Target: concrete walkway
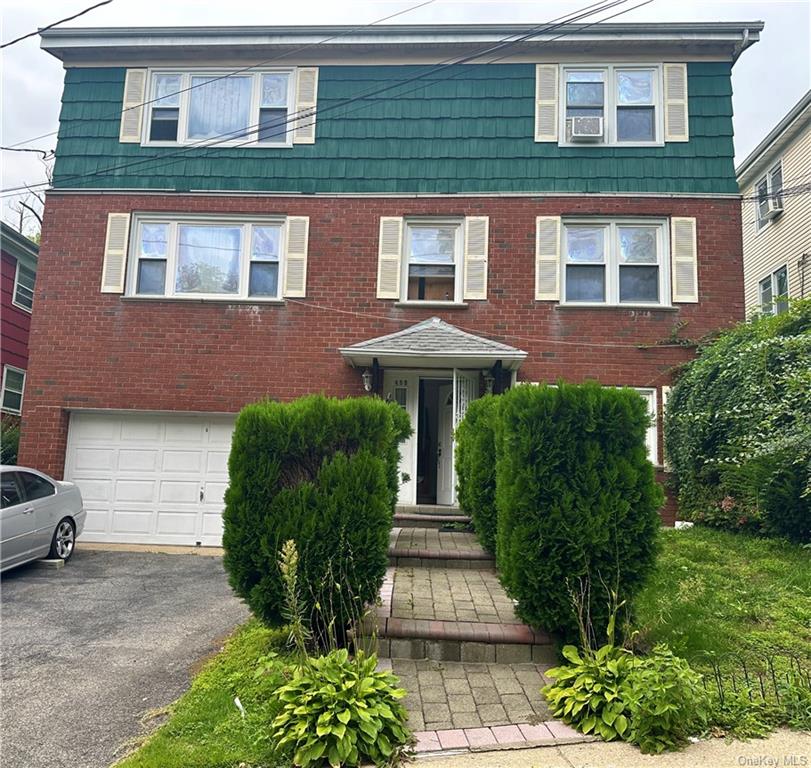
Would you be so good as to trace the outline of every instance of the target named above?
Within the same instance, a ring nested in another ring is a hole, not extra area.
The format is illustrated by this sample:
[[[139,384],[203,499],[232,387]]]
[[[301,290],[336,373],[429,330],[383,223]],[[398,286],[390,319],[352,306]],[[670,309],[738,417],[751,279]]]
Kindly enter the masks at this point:
[[[492,752],[440,753],[419,756],[417,764],[426,768],[706,768],[778,768],[811,766],[811,735],[793,731],[779,730],[766,739],[742,742],[713,739],[691,744],[683,751],[654,756],[641,754],[635,747],[622,743],[593,742],[500,752],[496,759]]]

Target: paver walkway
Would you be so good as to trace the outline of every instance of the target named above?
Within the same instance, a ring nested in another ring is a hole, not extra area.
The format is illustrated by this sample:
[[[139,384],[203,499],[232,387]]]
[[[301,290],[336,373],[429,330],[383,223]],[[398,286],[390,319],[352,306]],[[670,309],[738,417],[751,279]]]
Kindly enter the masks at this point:
[[[412,510],[400,508],[396,525],[408,520],[409,526],[392,529],[389,553],[390,565],[377,614],[380,653],[383,665],[392,669],[408,693],[404,702],[409,712],[409,725],[415,733],[417,753],[432,753],[452,749],[488,750],[589,740],[561,723],[551,720],[540,690],[544,682],[544,672],[556,662],[550,638],[525,626],[515,614],[514,604],[501,586],[491,558],[478,544],[473,533],[462,530],[443,530],[444,521],[458,514],[458,510]]]

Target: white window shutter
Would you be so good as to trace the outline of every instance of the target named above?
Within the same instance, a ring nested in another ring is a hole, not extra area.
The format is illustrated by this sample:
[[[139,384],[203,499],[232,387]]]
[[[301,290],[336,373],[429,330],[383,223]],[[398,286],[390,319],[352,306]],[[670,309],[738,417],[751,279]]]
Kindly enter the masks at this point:
[[[309,217],[292,216],[287,218],[287,224],[283,292],[283,297],[306,297],[306,288],[308,245]]]
[[[378,263],[377,298],[386,299],[400,299],[400,284],[402,249],[403,227],[403,217],[381,217],[380,224]]]
[[[560,236],[561,218],[557,216],[538,216],[536,220],[536,280],[535,299],[557,301],[560,297],[559,285],[560,265]]]
[[[487,294],[488,254],[489,218],[485,216],[465,217],[464,272],[464,283],[463,298],[473,300],[487,300]]]
[[[108,217],[101,285],[101,293],[120,293],[124,292],[130,213],[109,213]]]
[[[663,434],[664,436],[664,426],[667,406],[672,387],[668,385],[661,386],[662,414]],[[663,441],[663,467],[666,472],[671,470],[666,450],[664,447],[664,439]]]
[[[687,65],[683,63],[665,63],[664,68],[664,108],[665,142],[689,142],[688,91]]]
[[[318,67],[301,67],[296,70],[295,106],[296,120],[293,132],[293,144],[315,144],[316,117],[318,82]]]
[[[558,103],[559,69],[557,64],[538,64],[536,70],[535,142],[558,142]]]
[[[126,73],[124,89],[119,141],[123,143],[137,143],[141,142],[142,118],[145,98],[147,78],[147,69],[128,69]]]
[[[672,217],[671,222],[672,297],[673,303],[697,303],[698,299],[696,219],[691,217]]]

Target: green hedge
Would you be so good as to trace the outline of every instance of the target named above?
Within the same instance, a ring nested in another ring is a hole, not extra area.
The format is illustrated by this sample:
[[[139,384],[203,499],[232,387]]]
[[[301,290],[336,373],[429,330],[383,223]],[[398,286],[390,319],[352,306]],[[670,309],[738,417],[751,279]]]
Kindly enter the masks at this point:
[[[678,488],[680,512],[688,519],[716,527],[784,536],[802,542],[811,540],[811,340],[811,300],[792,302],[789,312],[775,316],[758,316],[729,330],[701,348],[698,357],[688,364],[674,387],[668,403],[664,429],[667,454]]]
[[[528,623],[568,639],[577,636],[577,622],[571,594],[578,591],[582,579],[591,586],[589,607],[592,625],[601,632],[608,620],[607,590],[617,590],[619,601],[633,597],[654,564],[663,493],[654,478],[654,468],[646,456],[645,435],[649,420],[645,402],[631,389],[603,388],[596,384],[572,385],[561,383],[556,387],[518,386],[501,397],[496,432],[497,565],[508,593],[517,601],[517,613]]]
[[[495,497],[495,443],[494,431],[499,399],[491,394],[471,402],[464,417],[455,434],[455,459],[457,475],[457,496],[460,507],[471,516],[476,534],[483,547],[493,555],[496,550],[496,531],[497,521]]]
[[[345,628],[362,605],[371,603],[377,598],[387,564],[388,540],[398,488],[399,443],[410,434],[410,421],[401,407],[375,398],[331,399],[321,396],[309,396],[290,403],[262,402],[245,407],[237,419],[229,462],[230,484],[225,497],[223,546],[225,550],[224,561],[232,587],[258,617],[272,627],[285,624],[283,590],[278,563],[280,548],[287,539],[295,540],[300,557],[299,574],[302,601],[315,627],[324,617],[336,619],[336,629]]]

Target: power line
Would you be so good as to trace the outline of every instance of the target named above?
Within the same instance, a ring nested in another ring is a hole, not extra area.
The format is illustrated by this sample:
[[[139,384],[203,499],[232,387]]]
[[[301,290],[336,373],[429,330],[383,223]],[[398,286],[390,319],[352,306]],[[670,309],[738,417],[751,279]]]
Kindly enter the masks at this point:
[[[359,101],[364,101],[389,90],[418,81],[424,81],[426,77],[454,66],[474,60],[495,51],[524,41],[542,32],[548,32],[567,25],[593,14],[602,12],[623,4],[629,0],[613,0],[607,4],[603,0],[536,27],[515,39],[506,38],[493,45],[475,52],[457,61],[447,60],[426,70],[419,74],[345,100],[319,111],[318,115],[322,122],[337,118],[321,117],[323,113],[344,107]],[[263,124],[256,124],[209,139],[186,146],[175,152],[156,157],[147,157],[95,171],[72,176],[58,180],[62,184],[77,180],[105,176],[112,172],[149,163],[158,163],[155,168],[164,167],[183,159],[191,152],[216,148],[226,142],[262,128]],[[581,29],[601,23],[648,4],[654,0],[645,1],[605,18],[584,25]],[[293,125],[279,135],[285,135],[295,129],[301,121],[300,113],[292,113],[282,125]],[[398,97],[443,81],[437,78],[424,82],[410,91],[397,94]],[[0,197],[7,197],[25,188],[19,187],[0,191]],[[233,149],[256,143],[254,138],[234,145],[228,145],[226,149]],[[571,33],[567,31],[546,42],[552,42]],[[360,105],[359,109],[368,108],[373,102]],[[48,186],[47,181],[34,186]],[[447,80],[461,75],[461,71]],[[336,117],[342,117],[349,113],[345,112]]]
[[[44,27],[38,29],[7,42],[0,45],[0,49],[8,47],[31,37],[39,34],[43,31],[47,30],[84,15],[95,9],[105,5],[110,4],[114,0],[102,0],[102,1],[79,12],[73,15],[52,23]]]
[[[433,3],[438,0],[424,0],[424,1],[392,14],[375,20],[366,24],[346,29],[337,34],[325,38],[314,43],[310,43],[260,62],[239,69],[233,70],[226,74],[208,79],[201,83],[184,88],[116,111],[98,119],[105,120],[117,117],[125,112],[143,107],[166,98],[184,93],[205,85],[259,68],[296,54],[313,47],[322,45],[339,38],[385,22]],[[10,147],[17,147],[27,143],[59,134],[57,130],[42,135],[14,143]]]
[[[45,151],[40,149],[30,148],[23,148],[9,147],[1,146],[0,150],[4,151],[19,152],[37,153],[42,155],[42,159],[45,160],[49,159],[49,155],[53,154],[52,150]]]

